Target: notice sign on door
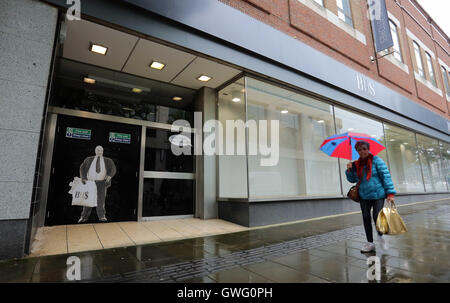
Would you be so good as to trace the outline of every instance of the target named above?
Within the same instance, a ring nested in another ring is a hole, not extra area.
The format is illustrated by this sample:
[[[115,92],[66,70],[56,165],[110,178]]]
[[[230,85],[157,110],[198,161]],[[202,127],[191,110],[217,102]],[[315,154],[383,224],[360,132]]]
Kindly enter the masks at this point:
[[[131,140],[131,135],[129,134],[118,133],[114,132],[110,132],[109,135],[109,142],[120,143],[130,144]]]
[[[67,127],[66,130],[66,137],[69,138],[82,139],[86,140],[90,140],[91,138],[91,130],[86,129],[82,129],[78,128]]]

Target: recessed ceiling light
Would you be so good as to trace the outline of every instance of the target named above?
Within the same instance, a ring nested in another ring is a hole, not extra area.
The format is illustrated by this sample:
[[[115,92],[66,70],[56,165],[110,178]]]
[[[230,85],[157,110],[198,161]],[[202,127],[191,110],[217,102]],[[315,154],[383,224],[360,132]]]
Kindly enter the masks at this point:
[[[152,64],[151,62],[150,67],[154,69],[161,70],[165,67],[165,64],[160,62],[154,61],[152,61]]]
[[[96,80],[88,77],[84,77],[83,80],[83,82],[90,84],[95,84],[96,82]]]
[[[197,80],[204,82],[206,82],[210,80],[211,78],[211,77],[204,75],[202,75],[198,77]]]
[[[396,141],[395,139],[390,139],[391,142]]]
[[[242,95],[238,92],[240,91],[232,91],[232,101],[235,102],[240,102],[241,100],[240,96]]]
[[[316,122],[320,123],[324,123],[324,120],[319,120]]]
[[[288,112],[288,110],[286,109],[284,109],[282,110],[281,111],[282,114],[287,114]]]
[[[142,93],[143,90],[139,88],[132,88],[132,92],[137,93]]]
[[[107,54],[108,48],[104,46],[97,44],[93,44],[92,42],[90,49],[90,51],[98,54],[105,55]]]
[[[182,97],[174,96],[172,99],[175,101],[181,101],[183,98]]]
[[[406,142],[402,143],[405,145],[408,145],[408,143]]]

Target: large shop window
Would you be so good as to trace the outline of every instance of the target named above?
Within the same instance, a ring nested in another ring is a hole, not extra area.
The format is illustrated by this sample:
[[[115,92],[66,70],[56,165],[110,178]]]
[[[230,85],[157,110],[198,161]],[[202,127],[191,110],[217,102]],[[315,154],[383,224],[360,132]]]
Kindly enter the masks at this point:
[[[245,121],[245,112],[249,124],[246,145],[249,152],[248,157],[236,156],[219,156],[220,197],[248,197],[253,199],[302,197],[309,196],[335,196],[341,194],[338,163],[337,159],[328,157],[319,148],[324,139],[334,134],[334,123],[332,106],[297,93],[254,79],[246,77],[245,84],[240,80],[219,92],[219,118],[223,124],[225,119],[241,119]],[[279,133],[272,132],[273,121],[278,121]],[[273,155],[277,152],[274,146],[276,142],[274,135],[278,135],[278,156]],[[268,165],[261,165],[268,158],[278,159]],[[238,92],[242,92],[241,102],[234,98]],[[265,146],[272,151],[270,155],[262,151]],[[236,146],[241,146],[234,135]],[[252,147],[257,151],[252,153]],[[225,184],[230,181],[234,184]],[[247,184],[249,191],[247,195]]]
[[[403,193],[424,192],[424,187],[418,150],[414,133],[388,124],[384,124],[385,128],[387,148],[391,173],[395,188],[398,193]]]
[[[271,120],[279,120],[279,159],[277,165],[271,166],[261,166],[261,160],[266,157],[259,153],[248,156],[250,198],[312,196],[337,195],[341,193],[339,181],[338,163],[336,158],[331,158],[318,149],[325,138],[334,134],[333,110],[332,106],[303,95],[250,78],[246,78],[247,101],[247,117],[249,121],[254,120],[259,127],[263,121],[267,121],[268,142],[274,143],[271,137]],[[249,145],[260,143],[255,136],[249,136]]]
[[[245,129],[237,127],[233,129],[233,137],[230,143],[225,141],[221,135],[226,130],[227,120],[231,127],[231,123],[245,123],[245,97],[244,78],[241,78],[223,89],[219,91],[218,106],[219,106],[218,115],[220,124],[215,127],[218,135],[215,142],[216,152],[220,155],[218,160],[219,168],[219,196],[227,198],[248,198],[247,181],[247,164],[245,140]],[[233,148],[233,152],[227,153],[227,147],[229,151]]]
[[[438,166],[440,167],[441,177],[442,175],[447,186],[447,191],[450,191],[450,145],[449,143],[439,142],[440,155],[441,155],[440,163],[442,163]]]
[[[417,143],[415,133],[368,117],[352,111],[328,104],[299,93],[250,77],[243,77],[219,91],[218,102],[218,113],[220,124],[217,128],[219,134],[223,134],[216,143],[219,167],[219,197],[223,199],[230,198],[238,198],[251,201],[284,199],[328,197],[345,195],[354,184],[348,182],[345,176],[346,165],[349,160],[330,157],[320,151],[320,145],[326,138],[335,134],[350,132],[365,133],[377,140],[387,148],[377,154],[389,167],[396,191],[400,193],[411,193],[426,192],[437,192],[448,191],[447,184],[450,180],[450,147],[448,143],[418,135]],[[276,161],[265,165],[263,160],[269,160],[278,150]],[[227,144],[231,147],[228,151]]]
[[[367,134],[376,139],[382,144],[386,147],[384,136],[383,127],[381,122],[377,121],[356,113],[337,107],[335,107],[335,114],[337,133],[354,132]],[[343,190],[346,194],[350,188],[355,184],[348,182],[345,173],[346,165],[350,160],[340,159],[340,166]],[[386,153],[386,150],[384,150],[377,155],[388,165],[388,161]]]
[[[440,167],[442,163],[441,160],[439,141],[422,135],[417,134],[417,139],[419,155],[421,163],[424,180],[425,184],[426,192],[438,192],[447,191],[447,187],[442,170]]]

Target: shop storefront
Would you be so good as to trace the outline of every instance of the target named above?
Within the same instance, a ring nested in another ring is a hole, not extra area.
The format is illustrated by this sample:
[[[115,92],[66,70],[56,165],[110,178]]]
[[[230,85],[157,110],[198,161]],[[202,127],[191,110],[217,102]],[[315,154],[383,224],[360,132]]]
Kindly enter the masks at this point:
[[[95,148],[100,145],[115,164],[117,171],[106,191],[105,204],[108,221],[135,221],[192,216],[203,218],[219,217],[248,227],[335,214],[357,210],[355,205],[346,203],[345,194],[351,186],[343,173],[347,162],[326,156],[318,148],[325,138],[334,134],[355,130],[369,134],[388,147],[379,156],[389,165],[398,193],[405,196],[398,203],[414,201],[416,195],[428,194],[429,199],[448,196],[449,143],[447,133],[441,131],[444,120],[408,101],[406,109],[433,123],[426,126],[386,109],[395,93],[341,64],[332,61],[347,77],[327,80],[359,93],[357,97],[269,63],[182,26],[168,23],[162,16],[170,12],[167,7],[132,1],[114,2],[104,7],[110,18],[98,20],[96,5],[106,4],[102,1],[84,4],[82,20],[68,21],[61,10],[60,45],[55,56],[54,80],[48,109],[45,135],[46,141],[42,179],[44,186],[39,225],[75,224],[82,219],[82,207],[72,206],[67,185],[82,174],[81,165],[87,157],[95,156]],[[245,155],[194,155],[191,144],[191,155],[174,156],[170,149],[173,137],[181,133],[171,131],[172,122],[179,119],[185,120],[190,134],[189,142],[194,143],[194,112],[202,113],[204,121],[215,118],[225,126],[226,120],[255,122],[258,128],[261,121],[279,120],[279,155],[276,165],[261,166],[262,154],[249,154],[249,146],[256,144],[245,128],[245,141],[234,141],[235,150],[245,150]],[[217,26],[204,31],[208,32],[221,31],[223,40],[240,40]],[[90,48],[94,43],[106,48],[107,55],[92,54]],[[101,216],[92,211],[87,222],[99,222]],[[379,105],[361,99],[379,101],[385,96],[392,96]],[[318,59],[325,59],[320,53],[305,49]],[[192,22],[178,14],[179,22]],[[249,47],[257,41],[246,41],[243,46]],[[201,75],[209,77],[209,81],[199,81]],[[80,137],[79,132],[88,132],[87,137]],[[152,68],[153,63],[162,64],[159,68]],[[274,50],[265,46],[268,53]],[[214,10],[214,6],[203,8]]]
[[[355,130],[369,134],[387,147],[379,155],[389,166],[398,195],[397,204],[446,198],[450,197],[450,122],[398,93],[308,46],[217,1],[187,1],[175,6],[173,1],[119,1],[97,0],[82,1],[81,20],[66,20],[68,6],[64,0],[43,1],[57,8],[59,16],[43,123],[35,182],[24,252],[28,251],[37,229],[43,226],[99,222],[140,221],[179,217],[220,218],[247,226],[257,226],[358,211],[360,207],[345,197],[350,186],[343,173],[347,163],[325,155],[318,148],[325,138],[334,134]],[[279,120],[279,156],[275,165],[261,166],[261,162],[267,155],[249,153],[249,147],[256,144],[245,128],[243,141],[235,142],[234,147],[245,151],[244,155],[194,155],[193,143],[203,131],[195,125],[194,113],[202,113],[203,122],[214,119],[226,125],[226,120],[254,121],[256,126],[265,121]],[[98,202],[105,204],[90,213],[72,204],[71,183],[90,179],[95,181],[102,180]],[[171,151],[171,144],[181,144],[178,136],[181,132],[172,130],[172,122],[182,119],[187,122],[182,134],[191,148],[191,155],[175,156]],[[202,11],[202,18],[192,18],[198,9]],[[104,54],[92,52],[96,46],[104,50]]]

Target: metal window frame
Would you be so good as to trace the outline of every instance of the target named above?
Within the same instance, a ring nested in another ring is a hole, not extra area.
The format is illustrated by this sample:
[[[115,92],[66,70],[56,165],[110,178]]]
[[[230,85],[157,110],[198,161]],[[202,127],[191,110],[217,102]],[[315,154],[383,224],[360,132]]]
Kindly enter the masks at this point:
[[[441,65],[440,64],[441,68],[441,73],[442,71],[444,85],[446,92],[447,95],[450,96],[450,89],[449,76],[448,76],[449,74],[445,67]]]
[[[426,57],[428,73],[431,81],[433,84],[433,85],[437,87],[437,85],[435,73],[433,64],[431,56],[426,50],[425,53],[425,57]]]
[[[350,0],[340,0],[342,4],[342,8],[338,5],[338,1],[336,2],[338,11],[338,18],[351,26],[354,27],[352,13],[351,7]],[[339,17],[339,12],[340,12],[344,15],[345,19],[344,17],[345,20],[342,20],[343,19]],[[346,8],[348,8],[348,11],[346,11]]]
[[[399,60],[398,58],[396,59],[403,63],[403,57],[401,51],[400,36],[399,38],[398,27],[397,25],[393,20],[389,19],[388,19],[390,26],[391,32],[391,36],[393,36],[393,41],[395,35],[395,41],[396,41],[398,46],[398,51],[395,47],[395,42],[394,43],[393,47],[395,54],[398,54],[400,58]],[[395,55],[394,56],[395,58]]]
[[[421,77],[425,79],[425,73],[424,68],[423,59],[421,55],[421,50],[420,46],[417,42],[413,40],[413,45],[416,61],[418,72]]]

